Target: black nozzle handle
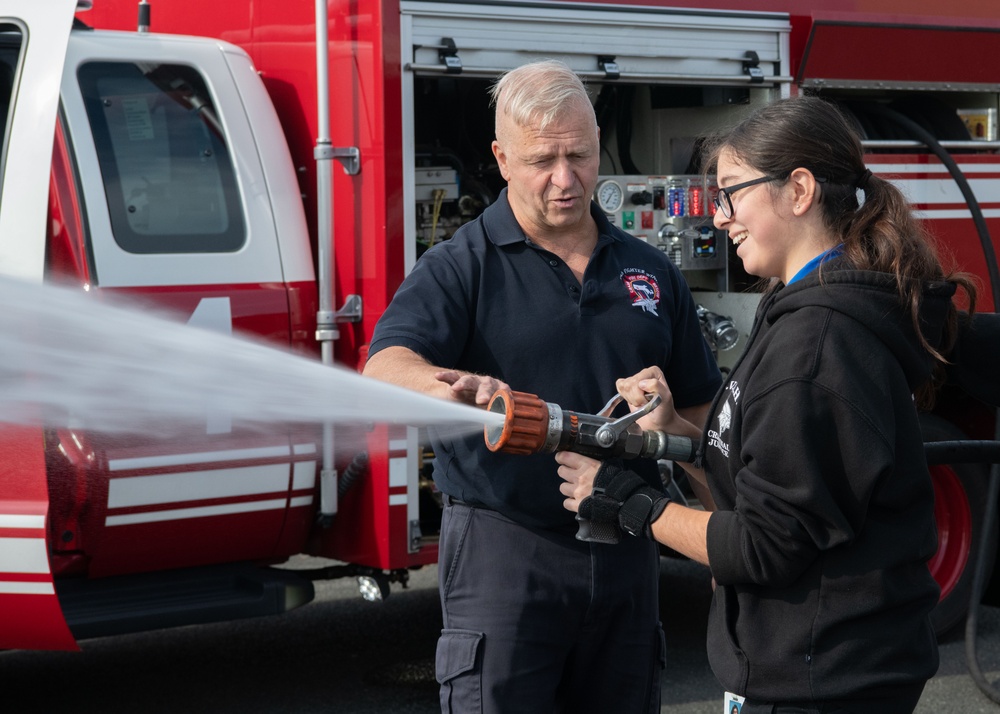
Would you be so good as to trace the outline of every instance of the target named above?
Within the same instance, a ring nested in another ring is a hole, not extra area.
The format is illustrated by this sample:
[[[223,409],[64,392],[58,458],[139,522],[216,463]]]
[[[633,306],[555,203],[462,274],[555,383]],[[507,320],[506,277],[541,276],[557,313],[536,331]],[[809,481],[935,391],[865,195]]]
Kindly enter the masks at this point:
[[[576,518],[578,526],[578,530],[576,535],[576,539],[582,541],[609,544],[617,544],[620,540],[620,530],[609,526],[603,526],[588,519],[584,519],[577,514]]]

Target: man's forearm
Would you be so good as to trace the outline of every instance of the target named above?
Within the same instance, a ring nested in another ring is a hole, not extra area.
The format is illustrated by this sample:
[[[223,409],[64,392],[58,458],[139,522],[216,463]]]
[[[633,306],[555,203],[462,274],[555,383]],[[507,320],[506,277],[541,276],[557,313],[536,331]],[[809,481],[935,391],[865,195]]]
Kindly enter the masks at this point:
[[[393,383],[406,388],[439,398],[485,408],[496,390],[508,386],[504,381],[487,375],[478,375],[463,371],[433,365],[420,355],[406,348],[395,346],[379,351],[369,359],[362,374],[366,376]]]
[[[448,400],[450,393],[449,385],[439,380],[435,376],[442,368],[431,364],[423,357],[404,347],[394,346],[383,349],[368,358],[363,371],[364,375],[382,381],[389,382],[416,391]]]

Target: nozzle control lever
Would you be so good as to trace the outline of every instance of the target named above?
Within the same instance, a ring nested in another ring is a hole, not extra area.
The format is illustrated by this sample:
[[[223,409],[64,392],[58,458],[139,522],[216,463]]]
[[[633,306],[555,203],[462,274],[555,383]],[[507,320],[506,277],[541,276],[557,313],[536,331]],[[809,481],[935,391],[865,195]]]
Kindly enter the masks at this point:
[[[658,395],[647,395],[648,401],[646,405],[639,410],[630,413],[614,421],[610,421],[610,416],[616,406],[625,400],[620,394],[616,394],[605,406],[598,415],[609,419],[609,422],[599,427],[595,435],[598,445],[610,449],[626,431],[642,417],[650,412],[662,401]]]

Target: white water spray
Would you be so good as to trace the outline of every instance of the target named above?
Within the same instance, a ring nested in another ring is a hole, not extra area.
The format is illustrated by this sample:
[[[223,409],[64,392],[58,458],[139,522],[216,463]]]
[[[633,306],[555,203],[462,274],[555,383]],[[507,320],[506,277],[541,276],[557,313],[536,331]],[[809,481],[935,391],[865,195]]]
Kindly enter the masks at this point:
[[[114,306],[80,290],[37,285],[0,277],[0,421],[80,427],[114,433],[169,433],[173,426],[205,422],[207,416],[224,414],[235,423],[252,426],[278,423],[391,424],[418,426],[445,425],[463,433],[502,423],[502,417],[477,408],[437,399],[265,345],[174,322],[148,313]]]

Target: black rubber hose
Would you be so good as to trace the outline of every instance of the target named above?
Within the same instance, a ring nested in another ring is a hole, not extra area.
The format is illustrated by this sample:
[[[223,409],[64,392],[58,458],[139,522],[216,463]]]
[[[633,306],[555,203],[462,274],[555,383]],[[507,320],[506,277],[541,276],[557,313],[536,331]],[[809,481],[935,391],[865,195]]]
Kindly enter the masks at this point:
[[[362,451],[355,455],[351,462],[344,470],[339,480],[338,489],[338,497],[342,497],[367,470],[369,462],[369,456],[367,451]]]
[[[950,441],[924,442],[926,458],[929,464],[980,463],[1000,464],[1000,440],[991,441],[987,440],[954,440]]]
[[[615,127],[618,153],[622,171],[625,174],[637,175],[642,173],[633,161],[631,153],[631,144],[633,128],[632,121],[632,104],[635,93],[634,87],[626,85],[616,87],[617,91],[616,123]]]

